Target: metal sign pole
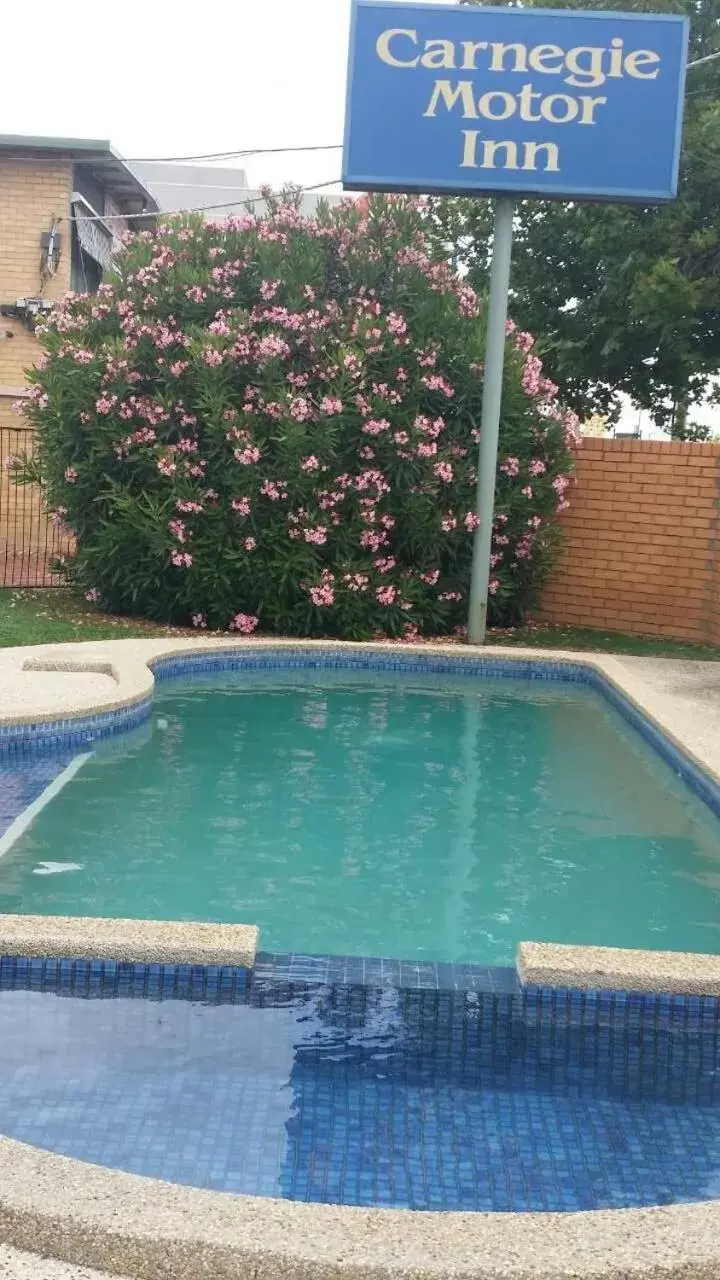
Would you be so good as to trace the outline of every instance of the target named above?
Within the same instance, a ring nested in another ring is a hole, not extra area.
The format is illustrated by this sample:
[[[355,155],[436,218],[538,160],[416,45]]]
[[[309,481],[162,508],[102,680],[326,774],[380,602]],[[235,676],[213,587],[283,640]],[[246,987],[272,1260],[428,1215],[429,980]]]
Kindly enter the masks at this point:
[[[476,497],[476,513],[481,521],[474,533],[468,620],[468,642],[480,646],[486,639],[488,591],[498,450],[499,425],[501,408],[508,296],[512,245],[514,198],[502,196],[495,199],[493,246],[486,337]]]

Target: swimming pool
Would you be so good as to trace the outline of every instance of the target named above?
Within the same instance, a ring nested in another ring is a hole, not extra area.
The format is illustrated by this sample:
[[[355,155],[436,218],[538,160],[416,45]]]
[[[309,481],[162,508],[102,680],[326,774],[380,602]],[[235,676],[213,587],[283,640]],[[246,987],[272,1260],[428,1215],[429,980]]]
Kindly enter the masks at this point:
[[[632,946],[645,937],[646,900],[665,947],[676,945],[672,927],[695,930],[702,950],[712,950],[719,785],[654,726],[644,692],[609,661],[521,660],[375,648],[235,647],[178,654],[176,644],[109,645],[119,694],[107,707],[71,719],[0,727],[0,863],[9,869],[10,906],[52,912],[72,904],[85,867],[73,858],[74,823],[35,861],[19,854],[59,803],[86,810],[81,783],[100,805],[101,780],[135,760],[134,782],[101,832],[92,824],[90,889],[116,893],[133,861],[122,838],[134,830],[138,793],[157,788],[181,833],[194,787],[217,806],[220,779],[232,792],[255,774],[270,772],[283,792],[278,827],[295,832],[286,817],[339,772],[348,786],[371,779],[373,805],[349,816],[372,831],[372,808],[389,821],[440,813],[442,837],[432,846],[444,875],[424,902],[434,934],[409,956],[410,908],[404,896],[385,892],[407,933],[388,959],[375,952],[283,953],[282,915],[268,916],[255,953],[256,930],[241,929],[228,941],[234,957],[197,964],[201,943],[221,927],[10,917],[0,946],[0,1212],[14,1244],[118,1272],[165,1273],[191,1279],[248,1271],[270,1280],[323,1265],[328,1275],[344,1271],[351,1256],[359,1276],[716,1274],[720,1002],[717,966],[709,956],[524,948],[523,981],[631,987],[635,979],[649,994],[526,986],[509,960],[513,931],[500,935],[501,949],[475,951],[472,964],[457,959],[459,931],[442,932],[438,888],[457,866],[459,812],[481,836],[504,784],[498,839],[531,829],[521,884],[542,870],[545,903],[517,896],[518,930],[539,919],[577,873],[594,870],[606,837],[630,841],[624,861],[640,853],[644,875],[633,882],[622,857],[607,857]],[[391,738],[408,730],[442,769],[413,770],[407,792],[413,804],[381,803],[393,754],[381,754],[369,727]],[[295,708],[294,716],[255,716],[249,742],[238,739],[239,708],[266,696]],[[459,898],[485,910],[486,868],[498,867],[488,840]],[[184,746],[198,740],[203,696],[218,697],[232,712],[211,738],[200,731],[200,760]],[[237,847],[224,824],[198,841],[220,865]],[[600,918],[590,906],[562,912],[582,944]],[[569,869],[554,865],[553,843],[573,831],[575,864]],[[382,877],[385,861],[401,889],[409,863],[386,857],[387,839],[372,870]],[[311,736],[301,769],[279,746],[298,742],[298,724]],[[370,726],[368,696],[384,698],[381,725]],[[212,896],[223,880],[196,876],[196,889]],[[475,762],[473,811],[462,799]],[[144,657],[159,680],[152,703]],[[471,722],[477,732],[458,739],[458,722]],[[712,995],[663,995],[662,990],[710,991]]]
[[[197,672],[159,684],[150,721],[109,743],[0,761],[6,827],[15,816],[16,833],[0,862],[0,911],[252,922],[259,925],[262,948],[285,953],[361,956],[458,964],[509,965],[520,939],[714,952],[720,920],[720,821],[597,690],[578,680],[516,678],[506,673],[475,679],[442,671],[343,669],[317,665]],[[18,832],[17,815],[48,788],[51,798]]]
[[[386,988],[354,984],[289,982],[270,972],[71,962],[4,960],[0,966],[0,1130],[4,1134],[84,1161],[220,1191],[323,1203],[439,1211],[553,1212],[669,1204],[718,1196],[720,1002],[711,999],[537,990],[500,993]]]

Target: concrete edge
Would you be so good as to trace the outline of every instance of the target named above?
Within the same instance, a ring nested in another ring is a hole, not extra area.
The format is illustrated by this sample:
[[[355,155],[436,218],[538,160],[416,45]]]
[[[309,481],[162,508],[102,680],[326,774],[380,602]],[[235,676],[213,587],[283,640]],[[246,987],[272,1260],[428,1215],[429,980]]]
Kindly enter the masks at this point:
[[[720,955],[610,948],[606,947],[520,942],[517,951],[517,969],[521,982],[528,986],[549,986],[590,990],[619,990],[650,993],[720,996]]]
[[[438,1213],[358,1208],[238,1196],[186,1187],[102,1168],[45,1152],[10,1139],[0,1139],[0,1237],[4,1242],[77,1265],[93,1267],[142,1280],[238,1280],[239,1275],[258,1280],[532,1280],[716,1280],[720,1274],[720,1202],[643,1209],[570,1213]]]
[[[37,958],[108,960],[123,962],[173,964],[224,965],[250,969],[254,966],[259,934],[257,927],[251,925],[177,921],[150,921],[144,920],[0,914],[0,954]]]
[[[179,1186],[93,1166],[0,1137],[0,1237],[17,1248],[143,1280],[196,1280],[200,1274],[230,1280],[245,1272],[256,1280],[380,1280],[380,1276],[417,1280],[716,1280],[720,1277],[720,1200],[646,1209],[564,1214],[415,1213],[242,1197]],[[252,959],[258,933],[250,926],[218,926],[168,922],[96,921],[7,916],[0,919],[0,949],[12,947],[11,954],[69,955],[99,959],[100,938],[89,936],[88,927],[107,926],[105,958],[238,964],[243,953],[251,964],[249,937],[228,953],[223,946],[199,953],[200,938],[186,945],[191,930],[243,930],[253,935]],[[63,648],[77,671],[86,657],[111,650],[120,696],[51,715],[39,710],[0,723],[24,723],[93,715],[143,701],[153,689],[152,662],[208,650],[315,647],[389,650],[387,646],[297,641],[151,641],[102,641]],[[397,651],[579,663],[602,674],[696,764],[717,780],[717,771],[697,756],[648,704],[647,689],[614,659],[586,653],[398,645]],[[626,985],[619,953],[611,949],[566,948],[568,952],[611,951],[613,981]],[[526,982],[541,958],[531,949],[519,962]],[[571,957],[566,956],[552,980],[567,985]],[[605,964],[585,960],[584,973],[598,975]],[[142,927],[166,932],[152,947]],[[42,646],[45,655],[56,653],[58,646]],[[654,953],[638,952],[645,963]],[[171,939],[167,929],[182,931]]]

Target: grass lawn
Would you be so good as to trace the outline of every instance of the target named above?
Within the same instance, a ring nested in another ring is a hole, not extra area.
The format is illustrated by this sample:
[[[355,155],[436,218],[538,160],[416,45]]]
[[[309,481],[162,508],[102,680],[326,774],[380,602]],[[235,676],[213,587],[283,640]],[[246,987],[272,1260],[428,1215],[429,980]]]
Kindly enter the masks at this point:
[[[197,634],[138,620],[129,620],[99,613],[72,591],[60,588],[52,589],[24,590],[0,588],[0,647],[102,639]],[[720,661],[720,649],[659,638],[577,628],[531,627],[491,633],[489,643],[511,646],[526,645],[541,648],[551,648]]]
[[[28,590],[5,588],[0,590],[0,647],[76,641],[159,636],[174,634],[167,629],[139,620],[129,620],[102,614],[88,605],[82,597],[67,589],[59,588]]]

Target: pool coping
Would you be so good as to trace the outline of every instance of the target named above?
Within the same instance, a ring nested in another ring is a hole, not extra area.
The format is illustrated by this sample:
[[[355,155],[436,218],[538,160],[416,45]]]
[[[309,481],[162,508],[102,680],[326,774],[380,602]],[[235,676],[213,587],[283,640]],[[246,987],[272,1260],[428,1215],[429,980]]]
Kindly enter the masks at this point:
[[[142,1280],[198,1280],[199,1276],[230,1280],[246,1275],[256,1280],[500,1280],[716,1280],[720,1272],[720,1201],[652,1208],[565,1213],[426,1212],[307,1203],[208,1191],[90,1165],[9,1139],[0,1138],[0,1239],[15,1247]]]
[[[410,1280],[666,1280],[717,1280],[720,1275],[720,1200],[648,1208],[570,1213],[438,1213],[293,1202],[201,1190],[95,1166],[0,1137],[0,1239],[23,1250],[144,1280],[196,1280],[200,1274],[230,1280],[245,1272],[257,1280],[378,1280],[382,1277]],[[90,642],[15,651],[24,670],[103,672],[112,675],[117,690],[102,698],[53,708],[30,701],[22,714],[0,716],[0,729],[24,724],[53,731],[91,717],[125,712],[149,715],[154,684],[153,668],[164,661],[209,652],[264,649],[379,650],[387,656],[389,646],[340,642],[172,640]],[[670,982],[685,993],[720,994],[720,958],[524,943],[519,952],[519,970],[525,983],[667,991]],[[720,762],[692,741],[652,689],[617,659],[603,655],[515,649],[396,645],[389,652],[459,659],[468,657],[576,665],[592,671],[706,780],[713,793],[720,795]],[[45,944],[75,955],[86,922],[71,921],[72,939],[45,917],[0,917],[0,951],[3,928],[25,955],[42,955]],[[112,922],[105,944],[117,954],[138,922]],[[151,959],[172,961],[159,938]],[[182,959],[203,963],[194,946]],[[87,942],[84,952],[99,960],[96,947]]]
[[[254,925],[180,921],[161,921],[109,918],[47,916],[0,913],[0,956],[101,961],[173,965],[224,966],[253,969],[260,930]]]
[[[574,945],[521,942],[517,949],[517,971],[523,986],[562,987],[589,991],[614,990],[667,994],[720,996],[720,955]]]

